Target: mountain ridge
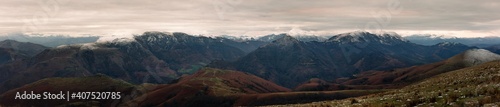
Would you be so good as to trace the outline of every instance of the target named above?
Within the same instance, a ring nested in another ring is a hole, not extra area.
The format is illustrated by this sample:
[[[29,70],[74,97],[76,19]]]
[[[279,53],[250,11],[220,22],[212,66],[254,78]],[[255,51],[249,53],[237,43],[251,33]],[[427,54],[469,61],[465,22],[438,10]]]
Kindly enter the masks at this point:
[[[217,62],[207,66],[212,67],[226,69],[232,69],[251,73],[269,80],[286,87],[290,88],[312,78],[317,78],[329,80],[333,80],[339,77],[345,77],[359,72],[371,70],[383,70],[398,67],[404,67],[440,61],[450,57],[473,47],[464,47],[461,45],[445,47],[441,46],[425,46],[419,45],[406,41],[394,34],[384,34],[380,36],[366,32],[350,32],[331,37],[329,41],[320,42],[314,41],[308,42],[296,41],[292,37],[286,36],[280,41],[285,40],[285,42],[274,42],[263,46],[245,56],[242,57],[235,61],[225,63],[223,62]],[[347,41],[349,40],[360,40],[358,41]],[[341,42],[335,40],[345,40]],[[286,42],[287,41],[293,41],[295,42]],[[365,37],[370,39],[363,39]]]
[[[6,75],[6,80],[0,82],[0,92],[4,92],[10,89],[30,83],[40,79],[51,77],[73,77],[88,76],[100,73],[124,80],[135,84],[142,83],[167,83],[175,79],[184,74],[192,74],[205,65],[213,60],[232,60],[244,55],[245,53],[237,48],[225,44],[213,38],[191,36],[183,33],[146,32],[142,35],[138,35],[133,38],[119,38],[109,41],[103,41],[92,43],[65,45],[45,50],[39,54],[19,64],[13,64],[2,66],[4,68],[8,68],[3,72],[19,72],[12,74]],[[154,75],[156,78],[149,78]]]

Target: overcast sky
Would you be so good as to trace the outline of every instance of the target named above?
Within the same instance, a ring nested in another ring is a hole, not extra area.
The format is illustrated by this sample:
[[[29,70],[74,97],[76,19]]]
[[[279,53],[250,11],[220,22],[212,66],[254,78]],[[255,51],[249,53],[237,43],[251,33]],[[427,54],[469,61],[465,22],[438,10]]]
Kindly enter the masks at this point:
[[[140,34],[145,31],[185,32],[191,34],[218,35],[237,35],[259,36],[274,33],[288,33],[326,35],[361,30],[374,32],[379,31],[393,31],[404,35],[423,33],[464,37],[500,36],[500,1],[496,0],[362,0],[238,0],[76,0],[0,0],[0,33],[31,33],[77,35],[121,35]]]

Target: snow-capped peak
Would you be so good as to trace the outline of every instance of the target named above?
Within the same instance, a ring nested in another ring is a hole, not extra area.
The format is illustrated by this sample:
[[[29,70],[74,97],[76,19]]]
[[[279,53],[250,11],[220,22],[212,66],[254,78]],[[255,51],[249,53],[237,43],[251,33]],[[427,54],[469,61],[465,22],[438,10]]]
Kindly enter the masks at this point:
[[[146,32],[142,35],[136,37],[142,37],[140,38],[148,42],[153,42],[161,40],[165,38],[173,37],[174,39],[177,39],[174,37],[173,36],[173,33],[167,32],[155,32],[149,31],[151,32]]]
[[[397,42],[409,42],[401,36],[394,32],[385,32],[378,34],[373,34],[369,32],[363,31],[353,31],[355,32],[351,32],[339,34],[332,37],[327,41],[334,42],[346,43],[351,42],[378,42],[384,44],[389,44]]]
[[[104,36],[99,38],[96,42],[97,43],[108,43],[113,42],[128,43],[133,42],[135,41],[133,37],[133,35],[123,35],[119,36],[113,35],[115,36]]]

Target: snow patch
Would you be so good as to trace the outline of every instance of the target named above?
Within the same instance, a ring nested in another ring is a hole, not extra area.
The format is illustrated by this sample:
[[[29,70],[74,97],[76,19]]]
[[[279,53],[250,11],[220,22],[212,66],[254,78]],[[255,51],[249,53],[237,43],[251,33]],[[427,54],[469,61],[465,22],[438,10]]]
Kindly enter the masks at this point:
[[[130,43],[135,41],[135,38],[134,40],[133,35],[129,35],[125,36],[107,36],[101,37],[95,42],[98,43]]]
[[[166,32],[160,32],[162,33],[150,36],[147,37],[147,41],[150,42],[154,42],[158,40],[160,40],[167,37],[164,36],[167,35],[174,35],[172,33]]]
[[[492,61],[496,60],[500,60],[500,55],[496,54],[484,49],[472,49],[470,50],[466,50],[468,51],[464,52],[464,62],[471,65],[476,65]]]
[[[93,50],[98,48],[100,47],[96,47],[98,46],[94,43],[83,43],[85,44],[81,44],[80,49],[81,50]]]
[[[452,36],[441,34],[442,35],[436,34],[413,34],[406,37],[420,38],[423,39],[455,39],[459,37],[453,36]]]
[[[69,48],[69,45],[60,45],[54,48],[59,49]]]

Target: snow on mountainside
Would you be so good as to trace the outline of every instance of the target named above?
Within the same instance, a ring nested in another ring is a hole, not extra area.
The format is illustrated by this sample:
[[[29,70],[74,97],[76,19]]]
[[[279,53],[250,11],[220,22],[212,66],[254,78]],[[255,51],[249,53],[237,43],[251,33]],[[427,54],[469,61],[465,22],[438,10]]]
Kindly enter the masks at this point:
[[[468,65],[477,65],[488,62],[495,60],[500,60],[500,55],[496,54],[484,49],[472,49],[463,53],[463,61]]]
[[[339,34],[334,36],[327,40],[329,42],[349,43],[364,42],[378,42],[384,44],[398,43],[405,42],[409,42],[401,36],[396,33],[392,32],[386,32],[378,34],[373,34],[368,32],[362,31],[354,31],[356,32],[351,32]]]
[[[406,37],[410,38],[414,37],[412,38],[423,38],[423,37],[431,39],[448,39],[459,38],[457,37],[444,35],[428,34],[414,34]]]
[[[121,38],[116,38],[110,37],[112,38],[106,38],[102,39],[102,38],[96,41],[97,42],[87,43],[74,44],[62,45],[58,46],[53,49],[68,49],[72,47],[77,47],[81,49],[79,50],[94,50],[100,48],[108,48],[103,45],[109,44],[121,46],[124,46],[133,42],[136,42],[135,39],[125,37]]]
[[[237,41],[251,41],[253,40],[267,42],[271,42],[278,39],[283,37],[285,35],[289,35],[297,39],[297,40],[306,42],[313,41],[340,41],[344,40],[340,37],[350,36],[349,39],[345,39],[346,41],[355,42],[367,41],[371,42],[378,41],[385,44],[393,40],[401,41],[410,42],[422,45],[428,45],[426,46],[435,45],[444,42],[459,43],[464,44],[470,46],[484,47],[488,47],[499,43],[500,37],[493,37],[495,36],[487,37],[463,38],[445,35],[427,34],[415,34],[406,36],[402,36],[394,32],[371,33],[364,31],[357,31],[345,33],[338,34],[333,36],[318,36],[307,33],[298,33],[295,31],[291,31],[286,33],[280,34],[271,34],[254,38],[233,36],[223,35],[218,37],[220,37]],[[369,37],[374,35],[378,38],[382,38],[382,40],[363,40],[366,39],[372,39]],[[331,40],[330,38],[335,36],[339,36],[335,39]],[[372,35],[366,35],[364,34],[374,34]]]
[[[414,43],[420,44],[423,45],[434,45],[443,42],[455,42],[460,43],[471,46],[486,47],[490,46],[494,44],[498,44],[500,40],[500,37],[490,36],[492,37],[483,37],[465,38],[461,38],[449,36],[441,35],[421,34],[414,34],[416,35],[405,36],[404,38]]]
[[[358,31],[354,32],[345,33],[334,36],[327,41],[317,42],[309,42],[297,41],[294,37],[283,34],[284,37],[261,47],[241,58],[232,62],[223,62],[213,63],[208,66],[212,67],[226,69],[235,69],[240,71],[249,72],[262,77],[266,79],[270,79],[277,83],[286,87],[293,87],[311,78],[318,78],[326,80],[332,80],[341,77],[351,76],[353,73],[374,70],[386,70],[394,68],[411,66],[424,64],[443,60],[469,49],[474,48],[472,47],[458,45],[446,46],[425,46],[412,43],[407,41],[396,33],[388,33],[374,34],[367,32]]]
[[[300,35],[287,33],[283,33],[281,34],[272,34],[260,37],[259,36],[256,40],[258,41],[271,42],[275,40],[279,39],[287,35],[292,37],[300,41],[308,42],[311,41],[323,41],[328,39],[324,36],[305,35]]]
[[[302,30],[302,29],[298,27],[295,27],[290,30],[290,31],[279,34],[271,34],[259,37],[258,36],[256,40],[260,41],[271,42],[275,40],[279,39],[285,36],[286,35],[288,35],[300,41],[308,42],[311,41],[323,41],[327,40],[329,36],[317,36],[315,32],[314,31],[310,31]]]
[[[111,36],[101,37],[95,42],[100,43],[127,43],[135,41],[136,40],[134,40],[132,35],[128,35],[130,36]]]

